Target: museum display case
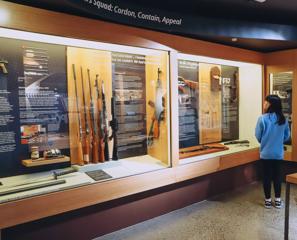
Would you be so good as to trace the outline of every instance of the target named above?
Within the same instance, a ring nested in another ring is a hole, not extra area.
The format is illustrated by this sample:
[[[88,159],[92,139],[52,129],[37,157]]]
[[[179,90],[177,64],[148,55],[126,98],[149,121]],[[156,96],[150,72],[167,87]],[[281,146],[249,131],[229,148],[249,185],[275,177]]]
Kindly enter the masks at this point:
[[[115,179],[170,167],[170,132],[168,128],[170,116],[168,69],[169,55],[166,51],[74,39],[6,29],[1,28],[0,33],[0,45],[5,47],[0,49],[0,92],[1,96],[0,115],[1,120],[0,131],[1,138],[0,149],[0,203],[51,192],[64,190],[97,182]]]
[[[188,91],[179,80],[178,65],[179,60],[204,63],[208,72],[212,68],[211,64],[218,66],[229,66],[233,69],[239,68],[239,117],[239,140],[253,139],[254,119],[253,115],[261,114],[262,96],[261,87],[263,83],[262,68],[265,64],[262,53],[212,43],[184,37],[95,20],[23,6],[2,1],[0,5],[13,17],[1,24],[0,37],[5,47],[1,48],[0,63],[0,79],[10,79],[3,83],[1,114],[3,138],[0,177],[2,195],[0,205],[0,229],[65,213],[128,197],[132,198],[148,191],[155,193],[159,189],[203,176],[210,179],[216,174],[224,174],[250,164],[255,166],[259,156],[258,148],[240,146],[227,150],[181,159],[179,155],[179,89],[183,87]],[[196,128],[219,125],[222,113],[217,115],[215,122],[207,118],[207,109],[197,109],[197,114],[205,114],[204,122]],[[213,91],[203,93],[203,98],[210,99],[211,93],[218,94],[219,85],[214,81]],[[200,137],[205,139],[204,144],[211,144],[208,140],[208,131],[203,131]],[[213,79],[218,80],[216,69],[212,69]],[[218,131],[218,126],[211,133],[210,137],[214,138]],[[233,122],[229,128],[236,129],[237,125]],[[229,142],[233,137],[224,133]],[[118,151],[114,152],[114,145],[118,146]],[[185,53],[194,55],[183,55],[178,53]],[[241,126],[243,121],[247,129]],[[181,75],[185,80],[189,77]]]
[[[291,145],[292,141],[292,88],[293,74],[292,70],[287,72],[270,73],[269,80],[269,90],[270,94],[274,94],[279,96],[282,102],[283,112],[285,116],[288,121],[291,132],[291,136],[289,140],[285,143],[288,147]]]
[[[184,54],[179,54],[178,59],[178,86],[179,96],[178,100],[179,114],[179,156],[181,164],[247,150],[256,148],[259,146],[254,136],[254,129],[258,118],[261,114],[262,104],[262,66],[259,64],[255,64]]]

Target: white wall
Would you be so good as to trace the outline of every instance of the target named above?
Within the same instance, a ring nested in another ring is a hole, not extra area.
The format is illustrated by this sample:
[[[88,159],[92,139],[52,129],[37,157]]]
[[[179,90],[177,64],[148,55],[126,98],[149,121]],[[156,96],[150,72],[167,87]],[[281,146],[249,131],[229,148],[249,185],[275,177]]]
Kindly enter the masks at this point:
[[[240,139],[248,139],[256,143],[256,139],[254,135],[256,123],[258,118],[261,114],[262,110],[262,66],[257,64],[244,64],[239,69],[239,107],[239,129],[240,129],[239,133]]]

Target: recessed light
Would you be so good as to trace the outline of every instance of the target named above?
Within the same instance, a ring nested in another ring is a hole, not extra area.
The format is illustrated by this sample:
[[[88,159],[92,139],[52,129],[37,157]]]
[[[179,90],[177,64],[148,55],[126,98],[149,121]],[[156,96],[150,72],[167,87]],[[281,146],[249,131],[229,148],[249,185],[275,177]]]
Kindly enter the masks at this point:
[[[266,0],[254,0],[255,2],[262,3],[266,2]]]
[[[0,24],[6,24],[9,20],[9,12],[5,9],[1,8],[3,9],[0,9]]]
[[[237,42],[238,40],[238,38],[232,38],[231,41],[233,42]]]

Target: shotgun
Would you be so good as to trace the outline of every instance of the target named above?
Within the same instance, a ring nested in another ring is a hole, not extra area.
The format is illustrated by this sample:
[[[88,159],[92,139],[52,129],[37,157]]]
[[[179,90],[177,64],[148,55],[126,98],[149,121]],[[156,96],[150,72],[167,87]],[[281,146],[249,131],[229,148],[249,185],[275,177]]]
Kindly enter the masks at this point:
[[[84,89],[83,70],[81,66],[81,77],[82,85],[83,103],[84,114],[85,128],[85,135],[83,141],[83,149],[84,161],[85,163],[89,163],[90,161],[90,140],[89,142],[90,134],[90,130],[87,117],[86,102],[86,100],[84,90]]]
[[[98,136],[97,125],[95,115],[95,108],[92,95],[91,85],[90,74],[90,70],[88,69],[87,68],[89,86],[90,96],[90,111],[91,125],[94,125],[90,127],[93,129],[92,138],[92,159],[93,163],[97,163],[99,162],[99,158],[98,141],[99,143]]]
[[[113,139],[113,147],[112,160],[118,160],[118,150],[117,137],[118,125],[118,121],[115,114],[116,114],[115,107],[115,100],[113,96],[111,99],[111,106],[112,120],[110,121],[110,125],[112,129],[112,134],[110,138],[111,139]]]
[[[105,161],[104,150],[104,132],[103,119],[102,102],[100,95],[99,85],[98,80],[99,76],[97,73],[95,83],[97,95],[97,99],[98,117],[98,126],[99,144],[98,149],[99,147],[99,160],[100,162],[104,162]]]
[[[106,105],[105,94],[104,83],[102,80],[102,86],[101,90],[102,94],[101,93],[102,99],[102,104],[103,122],[102,120],[103,128],[103,134],[104,146],[104,150],[105,160],[108,161],[109,161],[109,149],[108,142],[109,138],[108,123],[108,119]]]
[[[76,106],[78,122],[78,128],[79,126],[78,134],[77,151],[77,155],[76,157],[77,161],[76,161],[79,165],[83,165],[84,164],[83,159],[82,142],[82,128],[79,104],[78,99],[77,86],[76,75],[75,64],[72,64],[73,75],[74,81],[75,90]]]

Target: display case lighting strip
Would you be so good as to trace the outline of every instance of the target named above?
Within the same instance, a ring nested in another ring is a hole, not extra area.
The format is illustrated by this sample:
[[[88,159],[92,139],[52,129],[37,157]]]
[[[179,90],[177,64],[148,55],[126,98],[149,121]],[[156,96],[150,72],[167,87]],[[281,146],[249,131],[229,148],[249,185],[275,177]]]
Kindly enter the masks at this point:
[[[260,64],[249,63],[237,61],[228,60],[216,58],[208,57],[204,56],[187,54],[179,53],[178,55],[178,59],[193,61],[204,63],[220,64],[221,65],[233,66],[242,67],[248,65],[257,65],[259,66]]]
[[[50,35],[45,34],[28,32],[3,28],[0,28],[0,37],[12,38],[13,39],[26,40],[30,41],[47,43],[77,47],[87,48],[101,50],[119,52],[137,54],[154,56],[158,56],[161,54],[159,50],[135,47],[123,45],[106,43],[86,40],[77,39]]]

